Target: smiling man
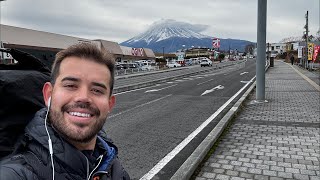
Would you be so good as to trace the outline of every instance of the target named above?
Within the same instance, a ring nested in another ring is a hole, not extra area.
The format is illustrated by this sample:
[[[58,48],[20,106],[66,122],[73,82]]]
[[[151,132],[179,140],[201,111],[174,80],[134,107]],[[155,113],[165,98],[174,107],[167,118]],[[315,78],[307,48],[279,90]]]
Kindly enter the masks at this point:
[[[28,125],[25,130],[25,134],[15,151],[11,156],[1,161],[0,174],[1,179],[87,179],[99,180],[106,179],[130,179],[127,173],[121,165],[117,156],[117,148],[107,138],[105,133],[102,128],[109,114],[115,103],[115,98],[112,94],[114,79],[114,62],[110,56],[102,52],[99,48],[92,44],[88,43],[81,43],[72,46],[58,53],[54,62],[51,75],[51,82],[44,83],[43,92],[44,100],[48,108],[42,109],[37,112],[34,118]]]

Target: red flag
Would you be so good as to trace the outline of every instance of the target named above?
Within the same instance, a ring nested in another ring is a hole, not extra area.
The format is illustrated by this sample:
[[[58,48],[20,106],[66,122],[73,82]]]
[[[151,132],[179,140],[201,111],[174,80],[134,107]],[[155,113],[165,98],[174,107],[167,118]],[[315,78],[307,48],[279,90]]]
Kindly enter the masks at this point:
[[[320,45],[315,45],[314,48],[313,61],[314,62],[315,62],[318,54],[320,50]]]

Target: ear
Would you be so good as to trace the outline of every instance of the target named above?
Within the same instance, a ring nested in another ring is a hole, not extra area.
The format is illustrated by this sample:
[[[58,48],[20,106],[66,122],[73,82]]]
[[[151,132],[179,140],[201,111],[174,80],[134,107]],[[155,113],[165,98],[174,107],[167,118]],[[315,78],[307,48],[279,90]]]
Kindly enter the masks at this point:
[[[51,96],[53,87],[51,83],[50,82],[46,82],[43,87],[43,90],[42,90],[44,101],[46,106],[48,106],[49,100],[49,99]]]
[[[115,96],[113,95],[111,95],[109,99],[109,110],[110,112],[113,108],[115,104],[116,100]]]

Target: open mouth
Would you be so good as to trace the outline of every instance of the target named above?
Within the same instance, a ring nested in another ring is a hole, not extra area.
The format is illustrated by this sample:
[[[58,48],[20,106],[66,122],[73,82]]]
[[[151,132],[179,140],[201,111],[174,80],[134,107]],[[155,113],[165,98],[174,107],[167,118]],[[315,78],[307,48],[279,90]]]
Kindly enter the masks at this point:
[[[89,118],[93,116],[93,114],[88,113],[74,112],[67,112],[69,115],[77,117]]]

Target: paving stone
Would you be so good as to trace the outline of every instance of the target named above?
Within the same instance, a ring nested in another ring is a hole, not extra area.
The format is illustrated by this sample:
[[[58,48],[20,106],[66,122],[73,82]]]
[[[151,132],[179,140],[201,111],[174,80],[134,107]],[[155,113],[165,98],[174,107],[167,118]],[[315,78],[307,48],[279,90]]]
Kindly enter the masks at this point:
[[[257,164],[256,163],[256,168],[260,169],[269,170],[270,168],[270,166],[269,165]]]
[[[215,168],[220,168],[221,166],[221,164],[217,163],[209,163],[209,166]]]
[[[265,180],[269,180],[269,177],[268,176],[260,175],[256,175],[255,174],[254,179]]]
[[[228,170],[227,169],[226,174],[230,176],[235,176],[235,177],[239,176],[239,172],[237,171]]]
[[[234,169],[235,171],[248,172],[248,167],[239,166],[235,166]]]
[[[249,168],[248,171],[248,173],[257,174],[262,174],[262,170],[261,169],[253,168]]]
[[[278,176],[280,177],[287,178],[293,178],[293,174],[292,173],[282,172],[278,172]]]
[[[314,171],[319,170],[320,170],[320,167],[318,166],[310,165],[306,165],[308,170],[316,170]]]
[[[239,158],[238,161],[245,162],[250,162],[250,159],[248,158]]]
[[[237,161],[230,161],[230,164],[236,166],[241,166],[243,162]]]
[[[310,180],[319,180],[320,178],[319,176],[310,176]]]
[[[270,177],[270,180],[284,180],[284,178],[274,177]]]
[[[213,172],[218,174],[222,174],[226,171],[223,169],[217,168],[213,170]]]
[[[233,170],[234,166],[232,165],[222,165],[221,168],[224,169]]]
[[[213,179],[217,176],[216,175],[215,173],[204,172],[202,175],[202,177]]]
[[[285,168],[284,170],[284,167],[276,166],[270,166],[270,170],[275,171],[284,172]]]
[[[301,174],[307,174],[305,175],[315,176],[316,174],[317,173],[313,170],[300,170],[301,172]]]
[[[300,169],[290,168],[285,168],[285,172],[294,173],[298,173],[296,174],[300,173],[299,170]]]
[[[307,175],[297,174],[293,174],[294,179],[305,180],[309,180],[309,176]]]
[[[245,178],[235,177],[231,177],[231,179],[229,180],[245,180]]]
[[[277,176],[277,171],[263,170],[262,174],[268,176]]]
[[[279,162],[278,161],[278,166],[286,167],[291,168],[292,166],[292,164],[291,163]]]
[[[250,174],[242,172],[240,173],[240,177],[241,177],[249,179],[253,179],[254,175],[255,174]]]
[[[218,174],[215,179],[220,180],[230,180],[231,177],[227,175]]]

